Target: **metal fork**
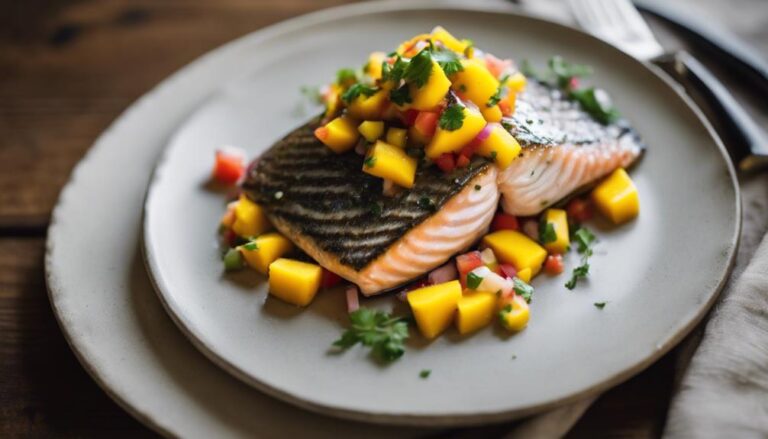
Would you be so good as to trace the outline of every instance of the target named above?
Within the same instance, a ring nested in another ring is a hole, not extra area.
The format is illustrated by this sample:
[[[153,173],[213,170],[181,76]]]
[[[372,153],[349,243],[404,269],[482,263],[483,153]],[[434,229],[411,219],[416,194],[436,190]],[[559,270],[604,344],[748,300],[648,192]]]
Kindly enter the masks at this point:
[[[666,52],[656,39],[645,21],[630,0],[567,0],[570,8],[579,25],[590,33],[616,46],[633,57],[659,65],[669,72],[690,91],[694,91],[694,98],[700,97],[704,103],[714,110],[722,121],[725,134],[734,141],[730,149],[734,159],[743,171],[752,171],[768,168],[768,145],[767,136],[729,92],[710,71],[685,51]]]

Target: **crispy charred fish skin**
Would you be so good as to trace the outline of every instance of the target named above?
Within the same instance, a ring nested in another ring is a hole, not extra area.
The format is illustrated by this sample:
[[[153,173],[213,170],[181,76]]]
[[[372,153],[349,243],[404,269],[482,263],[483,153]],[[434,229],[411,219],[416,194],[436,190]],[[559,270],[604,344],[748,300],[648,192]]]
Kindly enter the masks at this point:
[[[273,221],[288,225],[290,229],[310,238],[318,248],[337,257],[341,263],[359,271],[385,252],[405,234],[437,212],[441,207],[475,178],[492,166],[485,158],[475,157],[469,166],[445,173],[434,166],[419,166],[414,187],[391,197],[382,195],[382,180],[362,171],[364,158],[353,151],[337,155],[315,138],[314,130],[319,124],[318,117],[287,135],[262,155],[254,165],[250,166],[243,187],[247,196],[262,206]]]

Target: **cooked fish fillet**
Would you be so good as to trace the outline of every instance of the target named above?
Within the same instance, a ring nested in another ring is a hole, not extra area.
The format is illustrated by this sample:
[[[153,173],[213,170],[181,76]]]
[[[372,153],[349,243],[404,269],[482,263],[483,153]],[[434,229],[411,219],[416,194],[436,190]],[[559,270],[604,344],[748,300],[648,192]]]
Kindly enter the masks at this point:
[[[313,129],[318,125],[315,120],[292,132],[267,151],[249,171],[243,187],[247,195],[262,206],[276,228],[321,265],[358,285],[363,294],[372,295],[399,286],[422,275],[445,262],[453,255],[469,247],[486,232],[496,210],[499,196],[496,180],[498,175],[497,169],[482,158],[475,158],[469,166],[446,174],[433,166],[420,167],[413,188],[392,197],[382,196],[382,180],[362,172],[363,158],[353,152],[337,155],[315,139]]]
[[[499,175],[499,190],[502,195],[502,207],[507,213],[523,216],[534,215],[578,190],[595,182],[619,167],[628,167],[641,156],[644,146],[635,131],[624,120],[608,125],[601,124],[580,108],[578,104],[564,98],[560,91],[530,80],[525,92],[517,97],[517,107],[512,118],[504,122],[523,147],[522,155]]]

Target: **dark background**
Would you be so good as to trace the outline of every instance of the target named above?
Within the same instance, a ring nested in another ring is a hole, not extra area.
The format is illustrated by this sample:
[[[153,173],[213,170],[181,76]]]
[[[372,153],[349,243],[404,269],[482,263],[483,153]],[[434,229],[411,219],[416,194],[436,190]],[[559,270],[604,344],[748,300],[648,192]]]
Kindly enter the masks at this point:
[[[232,39],[292,16],[344,2],[343,0],[218,1],[140,0],[79,1],[67,0],[3,0],[0,15],[0,437],[131,437],[152,436],[151,432],[130,417],[106,396],[82,369],[68,347],[56,323],[46,296],[43,267],[45,235],[52,207],[71,170],[95,139],[127,106],[161,80],[200,55]],[[571,433],[571,437],[654,437],[660,435],[673,386],[677,349],[641,374],[601,397]],[[706,1],[685,0],[679,3],[695,6],[694,11],[722,23],[768,55],[768,2],[762,0]],[[669,33],[657,27],[670,43]]]

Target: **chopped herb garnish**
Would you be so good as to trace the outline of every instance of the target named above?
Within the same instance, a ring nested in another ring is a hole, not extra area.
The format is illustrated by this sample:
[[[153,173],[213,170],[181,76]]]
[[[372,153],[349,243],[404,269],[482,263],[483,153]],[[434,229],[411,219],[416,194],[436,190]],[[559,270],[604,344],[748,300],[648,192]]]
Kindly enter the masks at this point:
[[[223,259],[224,265],[226,271],[233,271],[243,269],[244,263],[241,252],[235,248],[230,248],[224,255]]]
[[[475,190],[477,191],[481,190],[482,186],[477,184],[474,187]]]
[[[345,103],[349,103],[354,100],[361,95],[369,97],[376,93],[379,90],[375,87],[359,83],[356,83],[351,86],[342,94],[341,98]]]
[[[474,290],[476,290],[482,282],[484,278],[474,273],[471,272],[467,274],[467,278],[466,285],[467,283],[467,288]]]
[[[443,70],[446,75],[450,76],[460,71],[464,70],[457,54],[451,50],[442,50],[438,49],[432,51],[432,56],[437,62]]]
[[[425,196],[420,198],[417,203],[419,207],[426,209],[434,210],[435,208],[434,202],[428,197]]]
[[[440,128],[449,131],[453,131],[462,127],[465,116],[464,113],[464,107],[459,104],[453,104],[446,108],[441,115],[438,123]]]
[[[374,156],[368,156],[364,161],[364,165],[368,168],[373,168],[375,165],[376,161],[376,157]]]
[[[413,83],[419,88],[424,86],[427,82],[431,73],[432,67],[432,57],[429,48],[425,48],[412,58],[406,67],[403,76],[406,81]]]
[[[336,82],[340,85],[345,85],[353,82],[357,82],[358,78],[355,70],[351,68],[343,68],[337,71],[337,78]]]
[[[349,314],[351,325],[333,345],[344,350],[349,348],[359,343],[372,349],[372,354],[379,359],[385,361],[393,361],[401,357],[404,352],[404,342],[409,336],[408,323],[402,317],[394,317],[385,312],[363,307]]]
[[[501,124],[505,130],[510,131],[516,126],[514,124],[507,120],[503,120],[502,119]]]
[[[557,235],[553,224],[546,221],[541,221],[539,227],[539,240],[541,244],[545,244],[557,241]]]
[[[500,79],[500,83],[495,93],[491,96],[486,104],[487,107],[492,107],[496,105],[500,102],[502,98],[504,98],[508,90],[505,84],[507,79],[508,79],[509,75],[506,75]]]
[[[602,310],[605,306],[606,306],[607,302],[595,302],[594,305],[597,308]]]
[[[490,159],[493,161],[495,161],[497,157],[497,151],[491,151],[490,155]]]
[[[529,303],[530,303],[534,289],[533,287],[520,279],[514,276],[513,281],[513,289],[515,293],[519,295]]]
[[[395,62],[391,65],[385,60],[382,64],[382,81],[392,81],[397,85],[404,76],[405,71],[410,62],[404,61],[399,54],[389,55],[390,56],[395,56]]]
[[[249,251],[254,251],[259,249],[258,244],[254,241],[256,240],[252,240],[241,246],[245,249]]]
[[[397,105],[402,106],[408,103],[412,102],[409,86],[405,84],[398,88],[391,90],[389,96],[391,102]]]
[[[427,369],[424,369],[420,371],[419,376],[420,378],[425,379],[429,377],[431,373],[431,370]]]
[[[572,90],[569,94],[570,97],[578,102],[584,110],[601,123],[608,124],[616,121],[620,116],[618,112],[613,106],[607,93],[601,89],[592,87],[578,90]]]
[[[588,277],[590,266],[588,262],[593,253],[592,247],[596,240],[594,234],[586,228],[582,227],[574,232],[573,237],[574,241],[578,244],[577,250],[581,255],[581,263],[582,264],[573,269],[571,279],[564,285],[569,289],[574,289],[579,279],[582,279]]]

